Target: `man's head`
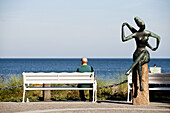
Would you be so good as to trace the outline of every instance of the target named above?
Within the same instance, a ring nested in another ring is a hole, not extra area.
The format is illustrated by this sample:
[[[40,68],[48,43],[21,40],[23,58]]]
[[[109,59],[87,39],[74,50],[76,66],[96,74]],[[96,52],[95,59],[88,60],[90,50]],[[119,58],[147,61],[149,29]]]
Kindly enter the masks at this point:
[[[86,57],[83,57],[81,60],[81,64],[83,65],[87,65],[88,61]]]

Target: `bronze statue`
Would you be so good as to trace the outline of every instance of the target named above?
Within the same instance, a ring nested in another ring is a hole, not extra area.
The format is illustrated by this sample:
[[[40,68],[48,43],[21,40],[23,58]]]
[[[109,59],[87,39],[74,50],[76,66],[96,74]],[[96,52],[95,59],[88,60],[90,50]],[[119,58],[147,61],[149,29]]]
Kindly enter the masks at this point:
[[[140,91],[143,91],[142,80],[142,65],[149,62],[150,61],[150,57],[149,53],[146,49],[145,47],[147,46],[148,47],[152,50],[154,51],[158,48],[160,41],[160,37],[157,35],[149,31],[145,30],[145,25],[144,21],[139,18],[140,17],[135,17],[134,19],[136,23],[139,28],[139,30],[137,30],[127,23],[126,22],[122,24],[122,42],[127,41],[133,38],[135,39],[137,47],[133,55],[133,60],[134,62],[130,68],[125,74],[125,75],[129,75],[132,69],[136,66],[137,71],[138,70],[140,85]],[[150,36],[155,38],[157,39],[157,43],[155,48],[151,47],[151,46],[148,42]],[[124,28],[125,24],[127,26],[132,33],[132,34],[126,37],[125,38]]]

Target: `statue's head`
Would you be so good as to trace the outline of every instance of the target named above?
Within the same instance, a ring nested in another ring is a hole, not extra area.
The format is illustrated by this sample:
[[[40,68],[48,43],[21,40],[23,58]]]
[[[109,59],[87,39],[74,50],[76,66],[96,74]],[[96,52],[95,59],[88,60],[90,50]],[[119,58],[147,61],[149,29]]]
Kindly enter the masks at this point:
[[[139,28],[144,30],[145,29],[145,25],[144,21],[139,18],[140,17],[135,17],[134,19],[136,23]]]

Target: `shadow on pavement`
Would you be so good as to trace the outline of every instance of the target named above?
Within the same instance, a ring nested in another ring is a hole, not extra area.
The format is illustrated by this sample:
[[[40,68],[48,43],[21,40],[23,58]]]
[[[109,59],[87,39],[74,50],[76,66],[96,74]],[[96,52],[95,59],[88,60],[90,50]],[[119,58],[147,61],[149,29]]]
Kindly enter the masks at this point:
[[[122,104],[131,105],[133,104],[125,101],[110,100],[100,100],[96,102],[99,103],[109,103]]]

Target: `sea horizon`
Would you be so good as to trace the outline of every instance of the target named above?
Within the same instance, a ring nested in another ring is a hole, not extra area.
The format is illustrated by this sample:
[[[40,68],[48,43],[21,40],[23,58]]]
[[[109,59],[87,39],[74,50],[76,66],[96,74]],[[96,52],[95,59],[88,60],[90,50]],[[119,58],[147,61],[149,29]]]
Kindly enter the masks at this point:
[[[1,59],[80,59],[83,57],[55,57],[57,58],[53,57],[41,57],[43,58],[39,57],[15,57],[17,58],[13,57],[9,57],[11,58],[5,57],[4,58],[0,58]],[[89,59],[134,59],[132,58],[118,58],[104,57],[93,57],[95,58],[91,57],[86,57]],[[165,58],[161,57],[163,58],[149,58],[152,59],[170,59],[170,58]]]
[[[82,58],[0,58],[0,74],[3,75],[20,74],[20,75],[24,72],[58,72],[56,73],[65,72],[75,72],[77,68],[81,66],[81,63],[80,59]],[[124,73],[130,68],[133,63],[133,59],[131,58],[88,58],[89,62],[87,63],[90,65],[94,68],[94,71],[100,79],[101,76],[111,78],[112,76],[116,76],[116,74],[123,73]],[[170,58],[151,58],[150,62],[148,64],[148,68],[151,67],[152,67],[156,64],[157,67],[161,67],[162,71],[162,73],[170,73]]]

